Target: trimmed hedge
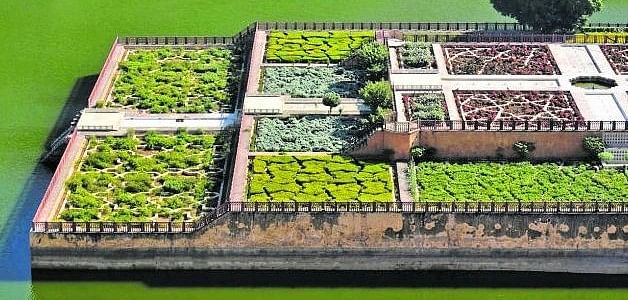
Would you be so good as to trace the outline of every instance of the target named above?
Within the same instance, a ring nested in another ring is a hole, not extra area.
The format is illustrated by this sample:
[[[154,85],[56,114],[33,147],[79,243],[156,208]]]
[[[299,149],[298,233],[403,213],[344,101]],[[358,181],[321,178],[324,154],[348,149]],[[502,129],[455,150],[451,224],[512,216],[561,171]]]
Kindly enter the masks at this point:
[[[284,32],[278,31],[274,31],[269,34],[265,57],[267,62],[282,63],[333,63],[341,61],[350,56],[352,51],[358,48],[366,41],[374,40],[374,32],[370,31],[365,32],[357,31],[335,31],[323,32],[289,31]]]

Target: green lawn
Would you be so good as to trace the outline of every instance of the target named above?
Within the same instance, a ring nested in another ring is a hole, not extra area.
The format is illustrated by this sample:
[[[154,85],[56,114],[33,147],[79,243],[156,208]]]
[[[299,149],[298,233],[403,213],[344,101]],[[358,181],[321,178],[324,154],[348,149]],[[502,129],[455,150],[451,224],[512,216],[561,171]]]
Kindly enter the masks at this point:
[[[495,13],[487,0],[443,0],[438,2],[423,0],[348,0],[344,1],[330,0],[294,1],[284,0],[231,0],[195,1],[171,0],[135,1],[70,0],[29,1],[4,0],[0,12],[0,37],[3,42],[0,53],[0,230],[10,223],[28,224],[32,211],[9,219],[9,214],[16,208],[18,196],[24,188],[42,150],[44,142],[77,80],[82,77],[98,73],[115,35],[231,35],[254,20],[329,21],[500,21],[508,20]],[[628,9],[628,0],[608,0],[605,11],[595,16],[594,21],[615,22],[625,21],[625,13]],[[28,258],[24,258],[24,268],[28,268]],[[14,246],[14,249],[24,249],[26,245]],[[584,299],[592,299],[581,293]],[[1,286],[0,294],[4,294]]]

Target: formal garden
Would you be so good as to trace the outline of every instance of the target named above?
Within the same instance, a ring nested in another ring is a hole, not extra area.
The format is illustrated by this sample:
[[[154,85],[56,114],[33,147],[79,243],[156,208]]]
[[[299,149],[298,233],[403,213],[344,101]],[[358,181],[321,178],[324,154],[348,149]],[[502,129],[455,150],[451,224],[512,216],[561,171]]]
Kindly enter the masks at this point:
[[[109,102],[97,104],[128,109],[136,109],[153,113],[191,113],[218,112],[224,107],[231,105],[237,90],[238,72],[237,67],[239,58],[232,50],[224,48],[213,48],[197,50],[189,50],[181,48],[164,48],[154,49],[142,49],[130,50],[125,59],[119,63],[119,73],[115,79]]]
[[[446,202],[465,201],[520,201],[524,202],[545,201],[624,201],[628,196],[628,175],[623,170],[611,169],[596,170],[590,164],[582,163],[541,163],[537,164],[528,162],[512,163],[463,163],[419,162],[416,166],[414,174],[410,174],[411,186],[416,201],[442,201]]]
[[[227,142],[224,137],[211,134],[193,134],[182,131],[175,135],[159,134],[152,132],[140,136],[89,138],[84,155],[80,160],[73,175],[66,181],[65,204],[57,218],[68,221],[114,221],[118,222],[139,221],[192,221],[199,217],[204,206],[209,207],[217,204],[222,174],[222,162],[225,158],[221,150]]]
[[[323,117],[307,116],[302,118],[291,117],[286,119],[280,118],[261,118],[257,119],[255,140],[253,144],[255,151],[266,152],[329,152],[338,153],[351,147],[359,138],[363,134],[364,126],[363,122],[357,118],[339,117],[335,116]]]
[[[565,91],[468,91],[454,90],[455,101],[462,119],[468,121],[534,121],[538,120],[571,121],[581,121],[583,118],[578,109],[570,93]]]
[[[360,161],[350,157],[338,155],[313,155],[301,156],[279,155],[271,155],[267,156],[255,156],[250,162],[248,193],[248,201],[257,202],[275,201],[284,202],[323,202],[327,201],[350,202],[356,201],[367,202],[390,202],[394,200],[394,190],[391,167],[388,163]]]
[[[560,71],[547,45],[535,44],[487,44],[443,44],[443,50],[448,72],[454,75],[549,75],[560,74]]]
[[[607,59],[617,74],[628,74],[628,45],[599,45],[605,55]]]
[[[336,63],[345,59],[351,55],[352,51],[361,47],[364,42],[374,40],[374,31],[331,31],[327,32],[323,31],[271,31],[268,36],[265,58],[266,62],[279,63]]]

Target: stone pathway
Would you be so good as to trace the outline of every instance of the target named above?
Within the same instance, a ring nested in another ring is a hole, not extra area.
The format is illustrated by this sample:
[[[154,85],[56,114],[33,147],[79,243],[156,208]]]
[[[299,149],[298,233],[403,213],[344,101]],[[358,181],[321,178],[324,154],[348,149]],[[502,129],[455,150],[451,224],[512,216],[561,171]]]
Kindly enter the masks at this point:
[[[254,128],[254,117],[250,115],[244,115],[242,118],[237,147],[236,149],[234,169],[232,176],[231,191],[230,189],[229,200],[231,202],[239,202],[246,201],[246,192],[247,178],[248,164],[249,148]]]

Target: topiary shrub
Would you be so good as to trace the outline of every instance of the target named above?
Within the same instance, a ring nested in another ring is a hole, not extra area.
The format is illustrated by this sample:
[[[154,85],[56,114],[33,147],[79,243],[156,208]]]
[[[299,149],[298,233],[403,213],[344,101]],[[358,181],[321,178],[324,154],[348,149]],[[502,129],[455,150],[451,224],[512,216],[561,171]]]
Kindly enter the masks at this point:
[[[377,81],[375,82],[368,82],[363,88],[359,90],[359,94],[366,104],[370,106],[374,112],[377,108],[392,108],[392,104],[393,94],[390,85],[388,81]]]
[[[522,159],[528,158],[531,152],[533,152],[536,148],[534,143],[525,141],[518,141],[513,144],[512,148],[519,158]]]
[[[329,108],[329,113],[331,114],[332,109],[340,104],[340,95],[339,95],[335,92],[329,92],[324,95],[322,101],[323,105],[328,106]]]
[[[584,150],[588,153],[590,157],[595,158],[597,158],[600,153],[604,152],[606,145],[601,137],[590,136],[584,138],[582,143]]]

